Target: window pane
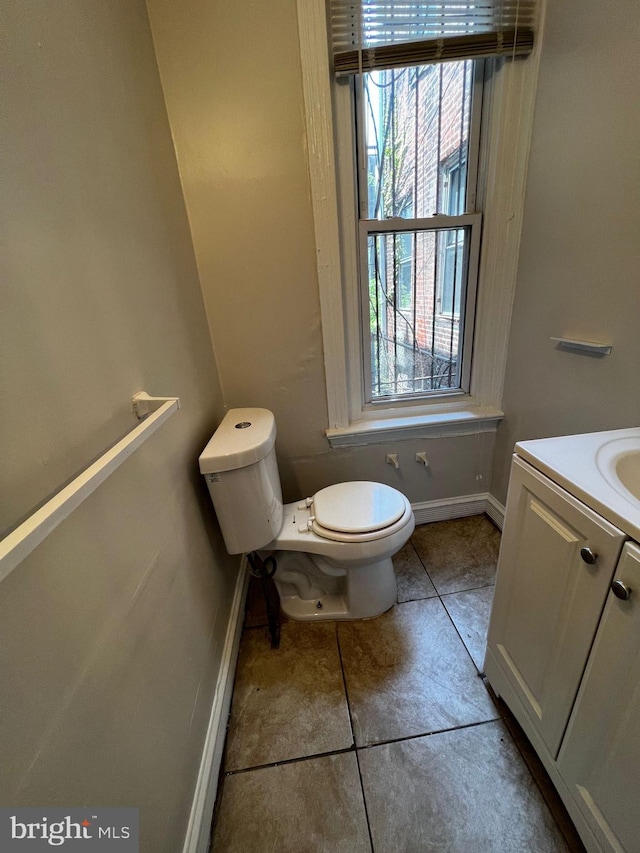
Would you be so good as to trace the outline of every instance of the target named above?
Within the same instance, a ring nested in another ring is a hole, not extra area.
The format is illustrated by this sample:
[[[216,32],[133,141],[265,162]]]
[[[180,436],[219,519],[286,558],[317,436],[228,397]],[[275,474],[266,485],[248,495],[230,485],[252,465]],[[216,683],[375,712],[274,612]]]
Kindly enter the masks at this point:
[[[473,70],[473,60],[371,72],[364,75],[364,144],[366,148],[367,177],[366,186],[360,188],[362,205],[369,219],[382,219],[392,217],[424,217],[439,213],[452,215],[463,213],[466,208],[466,179]]]
[[[439,309],[441,313],[460,315],[460,311],[462,284],[464,240],[464,231],[450,229],[438,234],[438,240],[441,265],[438,278],[439,286]]]
[[[371,373],[372,380],[371,399],[460,388],[462,325],[459,319],[460,307],[464,302],[464,284],[470,235],[470,227],[368,235],[368,284]]]

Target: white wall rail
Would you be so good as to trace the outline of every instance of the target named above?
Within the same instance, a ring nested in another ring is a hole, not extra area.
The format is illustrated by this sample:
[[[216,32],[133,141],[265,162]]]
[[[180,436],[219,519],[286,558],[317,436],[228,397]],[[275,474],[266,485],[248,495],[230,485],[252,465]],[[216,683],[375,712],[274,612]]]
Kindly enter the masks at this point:
[[[141,422],[112,447],[10,533],[0,543],[0,582],[65,519],[165,421],[180,408],[179,397],[151,397],[145,392],[140,392],[132,398],[132,408],[135,415]]]

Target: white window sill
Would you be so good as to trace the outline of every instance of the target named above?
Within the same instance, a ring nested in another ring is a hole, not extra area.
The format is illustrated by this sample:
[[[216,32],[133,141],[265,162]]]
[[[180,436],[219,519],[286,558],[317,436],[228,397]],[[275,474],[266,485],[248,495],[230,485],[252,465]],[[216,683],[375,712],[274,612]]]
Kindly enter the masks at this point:
[[[446,412],[428,413],[419,415],[354,421],[349,426],[326,430],[326,435],[331,447],[340,447],[362,445],[425,437],[460,436],[495,431],[504,414],[501,410],[490,406],[478,406]]]

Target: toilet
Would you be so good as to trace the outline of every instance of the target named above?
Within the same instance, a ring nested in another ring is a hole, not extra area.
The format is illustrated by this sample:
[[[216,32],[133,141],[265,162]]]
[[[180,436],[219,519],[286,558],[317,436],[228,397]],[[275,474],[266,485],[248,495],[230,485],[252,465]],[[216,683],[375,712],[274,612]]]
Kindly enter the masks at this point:
[[[234,554],[258,551],[262,557],[274,556],[277,568],[273,577],[280,599],[281,610],[290,618],[302,621],[363,619],[377,616],[392,607],[396,599],[396,581],[391,557],[409,540],[416,524],[408,499],[394,488],[380,483],[357,481],[340,483],[322,489],[311,497],[284,505],[275,452],[276,426],[273,413],[261,408],[230,409],[199,458],[200,471],[205,477],[228,552]]]

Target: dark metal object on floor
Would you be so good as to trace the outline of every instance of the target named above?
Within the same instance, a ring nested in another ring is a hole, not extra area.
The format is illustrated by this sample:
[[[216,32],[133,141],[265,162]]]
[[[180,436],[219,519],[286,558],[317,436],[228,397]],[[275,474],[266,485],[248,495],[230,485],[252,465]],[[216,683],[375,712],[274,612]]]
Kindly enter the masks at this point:
[[[261,579],[267,617],[271,648],[278,649],[280,644],[280,619],[279,598],[273,577],[277,569],[276,557],[270,556],[263,560],[257,552],[252,552],[247,555],[254,576]]]

